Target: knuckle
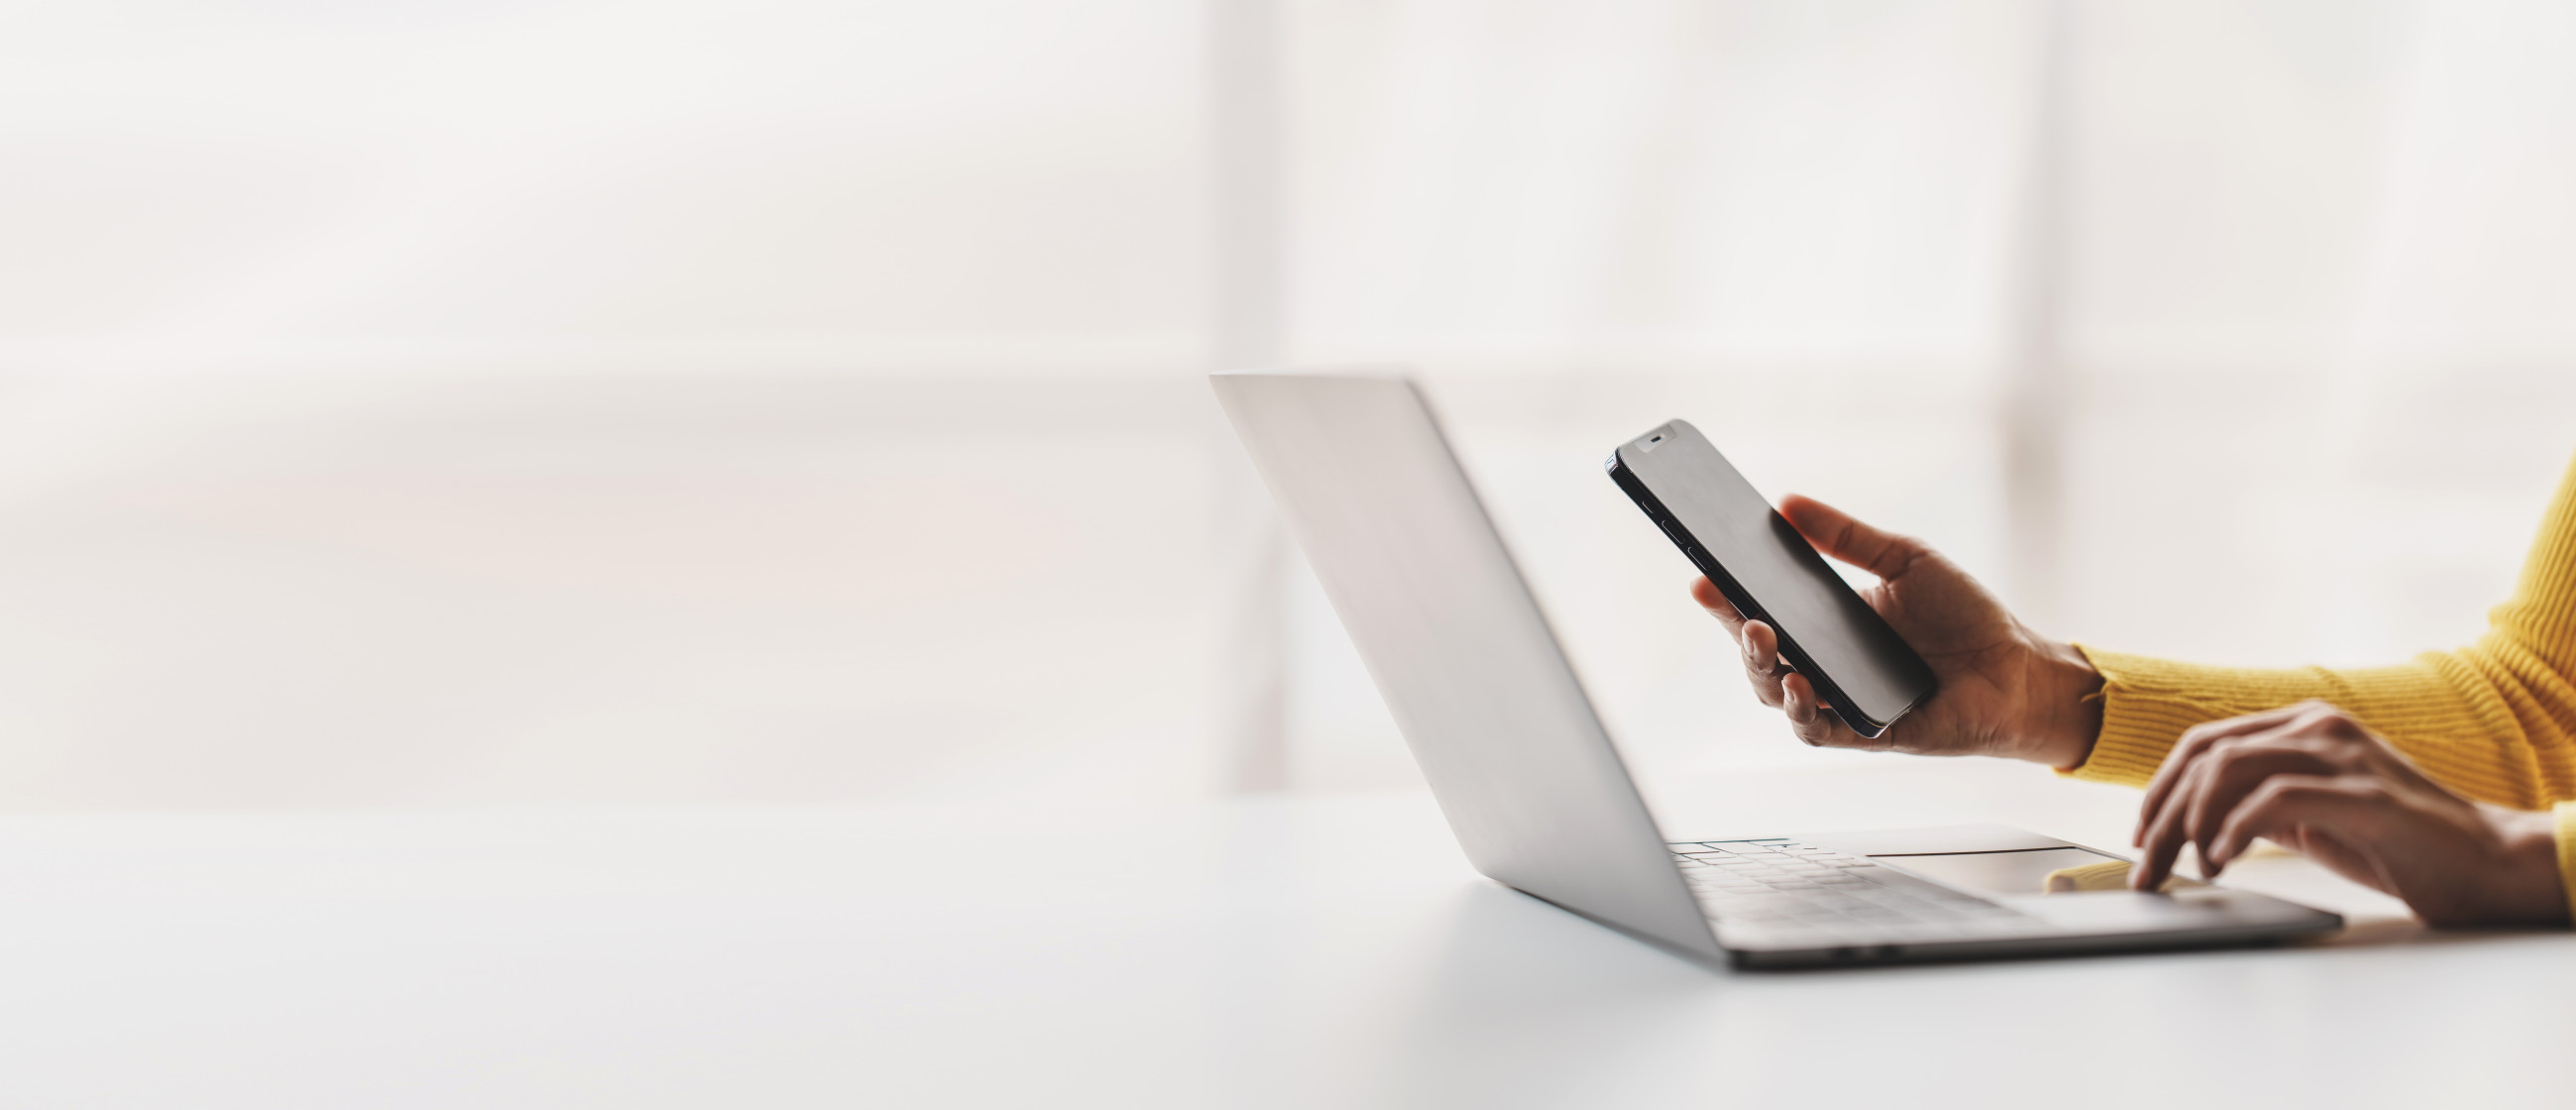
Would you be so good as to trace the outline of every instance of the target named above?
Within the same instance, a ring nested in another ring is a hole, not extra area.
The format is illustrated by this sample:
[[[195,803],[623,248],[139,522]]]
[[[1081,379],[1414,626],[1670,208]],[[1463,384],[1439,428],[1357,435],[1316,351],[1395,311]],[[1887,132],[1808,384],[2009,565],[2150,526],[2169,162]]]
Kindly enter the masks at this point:
[[[2347,712],[2332,704],[2321,700],[2312,699],[2302,703],[2296,721],[2301,729],[2321,731],[2331,735],[2346,732],[2357,728],[2358,724]]]

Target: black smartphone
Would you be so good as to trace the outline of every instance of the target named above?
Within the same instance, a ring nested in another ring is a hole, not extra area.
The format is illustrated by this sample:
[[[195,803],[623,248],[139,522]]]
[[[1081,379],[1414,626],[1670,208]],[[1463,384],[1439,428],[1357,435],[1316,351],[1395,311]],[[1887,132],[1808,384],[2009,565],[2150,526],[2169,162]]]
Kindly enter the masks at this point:
[[[1860,736],[1875,737],[1934,692],[1937,683],[1929,666],[1850,586],[1694,426],[1677,418],[1619,446],[1605,464],[1611,477],[1745,617],[1764,621],[1777,632],[1780,653],[1792,668],[1808,677],[1820,700]]]

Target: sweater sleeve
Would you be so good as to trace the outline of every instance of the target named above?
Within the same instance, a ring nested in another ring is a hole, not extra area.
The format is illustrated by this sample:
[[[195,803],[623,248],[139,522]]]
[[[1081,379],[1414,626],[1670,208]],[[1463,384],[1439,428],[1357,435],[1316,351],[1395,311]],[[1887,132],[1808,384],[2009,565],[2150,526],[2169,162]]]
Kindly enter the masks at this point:
[[[2088,760],[2072,772],[2076,777],[2143,785],[2182,733],[2193,725],[2312,699],[2327,701],[2362,720],[2438,780],[2476,799],[2531,810],[2576,797],[2576,643],[2576,463],[2572,463],[2546,514],[2512,599],[2491,612],[2490,630],[2473,645],[2448,652],[2429,652],[2402,666],[2343,670],[2314,667],[2280,670],[2224,668],[2162,660],[2078,645],[2104,677],[2102,731]]]
[[[2422,654],[2406,665],[2364,669],[2235,669],[2176,662],[2079,646],[2103,677],[2103,725],[2094,749],[2073,777],[2140,785],[2150,779],[2184,730],[2197,724],[2313,699],[2332,703],[2382,735],[2432,777],[2472,798],[2522,809],[2556,808],[2560,865],[2572,898],[2576,898],[2576,462],[2553,497],[2512,598],[2491,612],[2489,631],[2468,648]]]

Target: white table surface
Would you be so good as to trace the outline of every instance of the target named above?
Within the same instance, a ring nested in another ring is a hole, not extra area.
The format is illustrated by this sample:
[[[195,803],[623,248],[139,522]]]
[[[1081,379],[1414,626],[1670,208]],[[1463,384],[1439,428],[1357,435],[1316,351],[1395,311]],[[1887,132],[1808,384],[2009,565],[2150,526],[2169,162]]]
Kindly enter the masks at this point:
[[[2286,857],[2249,864],[2245,880],[2355,912],[2364,925],[2339,942],[2303,948],[1793,973],[1732,972],[1677,957],[1486,882],[1467,868],[1426,795],[1396,794],[1160,806],[970,806],[14,817],[0,821],[0,1105],[250,1107],[1352,1106],[2501,1105],[2565,1103],[2576,1028],[2576,937],[2557,934],[2431,935],[2389,917],[2389,903]],[[2129,795],[2004,765],[1888,759],[1842,771],[1754,774],[1667,787],[1663,806],[1675,833],[1709,835],[1996,819],[2100,843],[2123,835]]]

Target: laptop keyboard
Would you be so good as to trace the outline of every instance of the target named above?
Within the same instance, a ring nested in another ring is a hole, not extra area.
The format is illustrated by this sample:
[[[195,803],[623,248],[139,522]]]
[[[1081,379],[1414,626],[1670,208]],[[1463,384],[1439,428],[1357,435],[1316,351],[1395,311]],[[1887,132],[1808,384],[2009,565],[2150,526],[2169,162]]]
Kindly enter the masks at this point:
[[[1904,874],[1868,859],[1786,839],[1671,844],[1685,879],[1728,943],[1845,945],[1997,939],[2051,930],[2044,922],[2001,905]]]

